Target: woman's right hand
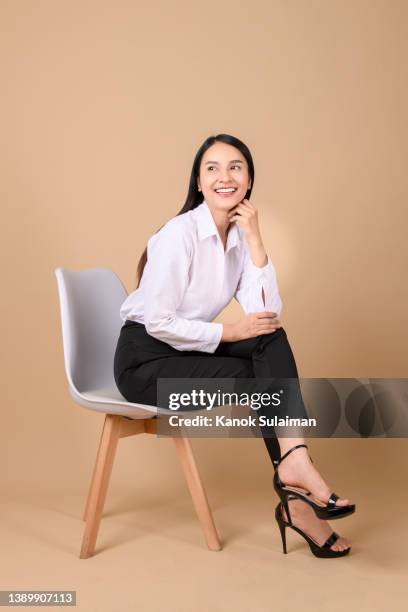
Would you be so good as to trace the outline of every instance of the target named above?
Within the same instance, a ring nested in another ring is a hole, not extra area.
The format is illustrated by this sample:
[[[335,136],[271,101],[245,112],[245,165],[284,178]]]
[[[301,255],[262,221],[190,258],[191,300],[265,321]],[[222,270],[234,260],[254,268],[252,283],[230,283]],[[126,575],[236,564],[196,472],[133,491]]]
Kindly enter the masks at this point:
[[[282,327],[277,314],[273,312],[258,312],[247,314],[237,322],[232,324],[224,324],[224,329],[221,341],[236,341],[255,337],[275,332],[278,328]]]

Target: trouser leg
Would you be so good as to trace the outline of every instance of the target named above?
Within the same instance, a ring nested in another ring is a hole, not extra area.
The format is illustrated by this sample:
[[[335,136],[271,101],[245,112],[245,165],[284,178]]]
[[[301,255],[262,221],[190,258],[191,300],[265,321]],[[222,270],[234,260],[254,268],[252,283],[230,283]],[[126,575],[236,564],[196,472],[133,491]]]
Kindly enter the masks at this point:
[[[277,415],[303,418],[307,416],[301,394],[298,378],[298,372],[294,356],[284,329],[280,328],[273,333],[246,340],[230,343],[222,343],[217,349],[216,354],[220,354],[238,357],[251,357],[253,374],[255,379],[273,379],[273,387],[269,392],[275,392],[282,387],[284,391],[281,411],[271,405],[260,407],[257,411],[258,415],[270,418]],[[278,460],[281,456],[279,443],[277,437],[288,435],[288,430],[284,428],[275,428],[265,425],[259,427],[269,455],[272,462]],[[301,437],[303,432],[292,429],[291,436]],[[266,392],[263,387],[262,392]]]

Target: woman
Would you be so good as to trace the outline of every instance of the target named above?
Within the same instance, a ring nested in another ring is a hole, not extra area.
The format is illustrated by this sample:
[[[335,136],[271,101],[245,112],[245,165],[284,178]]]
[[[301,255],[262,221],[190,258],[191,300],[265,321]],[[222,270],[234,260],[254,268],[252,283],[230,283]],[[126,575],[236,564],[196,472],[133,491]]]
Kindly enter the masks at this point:
[[[249,202],[254,180],[254,166],[250,151],[242,141],[230,135],[220,134],[206,139],[199,149],[194,160],[186,202],[180,212],[151,237],[138,265],[138,286],[123,303],[120,314],[125,323],[121,330],[114,361],[115,381],[122,395],[130,402],[157,405],[156,381],[159,377],[288,378],[298,379],[296,364],[285,332],[279,320],[282,304],[278,289],[274,267],[264,248],[256,208]],[[349,541],[333,532],[325,519],[340,518],[354,512],[355,506],[333,494],[311,461],[303,438],[275,436],[270,427],[263,427],[262,436],[275,469],[274,486],[281,499],[274,513],[280,528],[285,553],[285,527],[291,527],[306,539],[313,554],[322,557],[343,556],[351,550]],[[236,322],[220,324],[212,321],[233,298],[237,299],[246,314]]]

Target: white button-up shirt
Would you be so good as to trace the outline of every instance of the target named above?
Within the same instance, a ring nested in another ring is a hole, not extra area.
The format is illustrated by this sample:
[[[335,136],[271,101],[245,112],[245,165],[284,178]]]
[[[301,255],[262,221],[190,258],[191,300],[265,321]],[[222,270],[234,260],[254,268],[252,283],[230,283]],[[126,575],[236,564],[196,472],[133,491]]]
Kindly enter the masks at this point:
[[[222,339],[223,325],[212,321],[228,304],[234,296],[247,314],[254,312],[271,311],[280,315],[282,306],[274,267],[269,257],[264,267],[258,267],[252,261],[242,228],[234,222],[229,229],[225,251],[211,211],[205,200],[196,208],[171,219],[155,234],[149,239],[147,247],[147,262],[138,288],[127,297],[120,310],[122,320],[130,319],[144,324],[149,334],[179,350],[194,350],[213,353]],[[265,295],[265,305],[262,298],[262,287]]]

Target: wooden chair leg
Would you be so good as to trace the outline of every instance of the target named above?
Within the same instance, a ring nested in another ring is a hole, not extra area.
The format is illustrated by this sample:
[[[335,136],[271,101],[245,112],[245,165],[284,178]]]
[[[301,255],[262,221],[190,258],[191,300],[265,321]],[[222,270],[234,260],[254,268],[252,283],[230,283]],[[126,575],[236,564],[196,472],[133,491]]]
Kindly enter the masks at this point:
[[[175,443],[178,456],[182,466],[198,517],[202,527],[208,548],[213,551],[218,551],[223,549],[219,539],[208,502],[195,461],[190,442],[186,437],[173,437]]]
[[[83,521],[86,521],[88,516],[90,502],[92,490],[92,484],[95,478],[96,470],[98,463],[98,458],[101,450],[102,438],[103,438],[102,433],[99,441],[99,445],[94,465],[92,477],[90,482],[91,482],[88,492],[88,494],[85,508],[83,516]]]
[[[80,558],[84,559],[93,555],[107,491],[117,446],[120,435],[122,417],[118,415],[114,415],[106,414],[98,452],[91,483],[85,512],[86,522],[82,543]]]
[[[150,433],[150,429],[154,428],[153,418],[135,420],[120,416],[121,421],[119,438],[142,433]],[[92,485],[89,490],[83,516],[83,520],[86,521],[87,519],[89,509],[89,505],[91,497]],[[101,434],[97,456],[97,460],[95,461],[91,483],[92,483],[95,477],[96,469],[98,462],[98,457],[100,452],[103,436]]]

